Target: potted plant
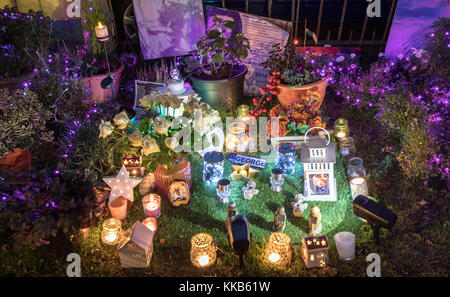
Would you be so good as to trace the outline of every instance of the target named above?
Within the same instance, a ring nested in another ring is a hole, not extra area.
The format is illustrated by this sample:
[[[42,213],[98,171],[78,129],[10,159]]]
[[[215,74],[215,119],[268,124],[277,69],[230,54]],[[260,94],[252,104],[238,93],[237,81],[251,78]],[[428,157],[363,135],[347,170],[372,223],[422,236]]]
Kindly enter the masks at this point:
[[[309,109],[313,112],[319,109],[323,101],[328,81],[331,76],[326,74],[318,61],[310,55],[307,54],[302,56],[296,55],[295,48],[290,42],[284,47],[279,44],[274,45],[269,57],[263,64],[265,68],[269,70],[269,81],[265,88],[260,88],[262,94],[267,93],[277,96],[279,102],[284,109],[296,103],[308,102]]]
[[[0,10],[0,87],[5,87],[11,89],[23,88],[27,82],[33,79],[36,75],[32,58],[35,52],[45,44],[50,41],[50,34],[51,20],[40,12],[30,11],[26,13],[20,12],[15,7],[11,8],[7,6]]]
[[[230,21],[226,21],[218,17],[214,17],[214,23],[201,38],[197,43],[191,57],[186,60],[189,72],[192,70],[190,77],[196,91],[200,96],[205,101],[213,107],[223,107],[227,109],[231,109],[242,102],[244,79],[248,69],[242,62],[247,56],[250,49],[248,40],[242,33],[232,31],[237,23]]]
[[[17,160],[28,165],[24,166],[30,171],[31,157],[30,153],[23,155],[21,149],[31,149],[38,141],[45,141],[49,142],[53,140],[53,131],[48,131],[46,127],[46,121],[51,117],[51,113],[43,107],[43,106],[38,100],[36,94],[28,90],[24,90],[16,89],[11,95],[7,89],[0,89],[0,164],[3,169],[10,170],[17,170]],[[18,160],[18,157],[24,157],[28,160]]]

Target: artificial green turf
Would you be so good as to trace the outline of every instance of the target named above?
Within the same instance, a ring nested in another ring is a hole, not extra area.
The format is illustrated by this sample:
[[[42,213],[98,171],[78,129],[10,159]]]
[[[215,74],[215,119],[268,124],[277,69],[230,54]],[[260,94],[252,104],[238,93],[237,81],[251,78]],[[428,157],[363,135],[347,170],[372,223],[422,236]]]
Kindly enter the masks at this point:
[[[301,218],[293,217],[291,204],[296,194],[303,192],[303,166],[297,160],[295,175],[286,176],[282,192],[277,193],[270,190],[270,173],[275,164],[269,162],[255,179],[259,193],[250,200],[244,199],[242,193],[243,181],[232,181],[231,185],[232,191],[231,198],[236,202],[239,214],[244,215],[248,220],[252,237],[252,245],[245,258],[247,267],[245,272],[237,271],[237,258],[233,253],[228,242],[228,237],[224,224],[227,205],[218,201],[215,188],[203,184],[202,179],[203,161],[199,155],[193,153],[186,157],[191,161],[191,168],[193,184],[191,191],[191,203],[173,208],[167,198],[162,200],[161,215],[158,221],[158,231],[154,238],[154,250],[150,269],[121,269],[117,251],[112,247],[106,247],[101,244],[99,237],[101,230],[101,225],[91,229],[91,236],[86,242],[78,246],[79,252],[85,260],[82,264],[83,272],[88,275],[153,275],[176,276],[203,275],[296,275],[306,272],[297,250],[295,250],[292,264],[287,268],[276,268],[263,262],[264,248],[270,234],[275,210],[280,204],[286,208],[287,222],[284,232],[290,236],[294,245],[301,245],[301,239],[307,235],[309,210],[314,205],[320,206],[322,214],[323,234],[327,235],[334,249],[333,235],[341,231],[350,231],[358,235],[361,229],[361,223],[353,213],[351,194],[344,169],[343,161],[338,155],[335,167],[335,175],[337,183],[338,197],[337,202],[308,202],[308,208]],[[217,263],[212,267],[203,271],[195,268],[189,261],[190,240],[193,235],[200,232],[211,233],[219,249]],[[135,188],[135,200],[127,219],[129,224],[124,225],[124,229],[129,228],[134,222],[145,218],[141,202],[142,197]],[[229,178],[231,171],[231,162],[225,161],[224,178]]]

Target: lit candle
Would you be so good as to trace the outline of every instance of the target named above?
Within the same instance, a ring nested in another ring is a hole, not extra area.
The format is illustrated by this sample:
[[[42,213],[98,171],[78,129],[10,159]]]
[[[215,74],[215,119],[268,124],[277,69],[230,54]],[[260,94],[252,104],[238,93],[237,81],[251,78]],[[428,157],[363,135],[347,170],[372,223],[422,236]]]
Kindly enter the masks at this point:
[[[191,245],[190,258],[193,265],[200,268],[205,268],[212,265],[216,260],[216,248],[215,244],[211,235],[206,233],[198,233],[191,238]]]
[[[121,224],[120,220],[113,218],[109,218],[103,222],[103,227],[101,235],[101,239],[104,244],[107,245],[114,245],[118,243],[121,237],[122,230],[121,228]]]
[[[149,217],[142,221],[142,224],[152,231],[155,232],[157,229],[157,222],[156,218],[152,217]]]
[[[348,126],[348,122],[346,119],[340,118],[336,120],[334,124],[334,130],[335,138],[337,138],[339,140],[350,135],[350,130]]]
[[[281,232],[274,232],[269,236],[269,240],[265,252],[265,259],[270,263],[278,265],[287,265],[290,263],[292,254],[291,253],[291,241],[290,237],[286,234]]]
[[[100,41],[108,41],[109,39],[109,35],[107,26],[105,26],[100,22],[99,21],[98,26],[95,27],[95,31],[97,39]]]
[[[161,199],[159,195],[155,194],[149,194],[145,196],[144,196],[142,200],[145,215],[148,217],[153,217],[158,218],[160,215],[160,207]]]
[[[355,177],[350,180],[350,186],[352,194],[352,198],[354,199],[359,195],[369,196],[368,195],[368,188],[367,183],[364,177],[358,176],[360,177]]]

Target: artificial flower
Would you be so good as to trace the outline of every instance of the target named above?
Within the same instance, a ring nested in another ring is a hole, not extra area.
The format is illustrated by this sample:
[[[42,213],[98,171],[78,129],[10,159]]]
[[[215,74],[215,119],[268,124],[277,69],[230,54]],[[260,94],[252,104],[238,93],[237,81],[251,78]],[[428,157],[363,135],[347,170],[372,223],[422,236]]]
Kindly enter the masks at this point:
[[[168,128],[171,126],[172,122],[162,117],[156,117],[156,119],[154,121],[154,131],[162,135],[163,134],[167,136],[168,136]]]
[[[132,134],[128,136],[128,138],[132,146],[137,147],[142,146],[143,141],[143,137],[141,132],[139,130],[135,130]]]
[[[179,108],[181,104],[183,101],[183,99],[178,97],[179,96],[173,95],[171,95],[170,98],[170,107],[175,108],[175,109]]]
[[[100,132],[99,137],[105,138],[111,134],[113,133],[114,127],[110,121],[107,121],[101,120],[99,127]]]
[[[149,135],[145,135],[143,138],[143,146],[142,153],[146,156],[152,153],[160,152],[160,149],[156,142],[156,140]]]
[[[165,143],[167,147],[171,150],[174,150],[179,144],[179,142],[178,142],[180,135],[179,137],[180,132],[178,131],[174,133],[172,137],[168,137],[165,139]]]
[[[139,99],[140,105],[144,108],[148,109],[154,107],[152,106],[156,105],[156,96],[154,94],[150,94],[143,97],[144,98]]]
[[[125,129],[129,123],[130,121],[130,120],[125,110],[121,112],[114,117],[113,120],[118,129]]]

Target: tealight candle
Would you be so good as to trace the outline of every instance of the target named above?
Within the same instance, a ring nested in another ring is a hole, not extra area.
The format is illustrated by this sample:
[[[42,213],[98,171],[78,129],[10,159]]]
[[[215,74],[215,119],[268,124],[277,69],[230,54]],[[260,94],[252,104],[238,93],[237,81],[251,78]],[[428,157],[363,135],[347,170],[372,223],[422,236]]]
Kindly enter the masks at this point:
[[[191,241],[191,245],[190,258],[193,265],[200,268],[205,268],[211,266],[216,260],[216,248],[215,244],[211,235],[207,233],[198,233],[192,237]]]
[[[355,236],[353,233],[349,232],[340,232],[336,234],[335,234],[334,238],[336,245],[337,250],[339,255],[339,259],[342,261],[349,261],[354,259],[355,257]]]
[[[98,26],[95,27],[95,31],[98,41],[108,41],[109,39],[109,34],[107,26],[105,26],[100,22],[98,22]]]
[[[148,217],[142,221],[142,224],[152,231],[155,232],[157,229],[157,221],[155,217]]]
[[[334,124],[334,134],[335,138],[339,140],[345,137],[348,137],[350,133],[350,131],[347,120],[342,118],[340,118],[336,120]]]
[[[114,245],[118,243],[121,238],[122,233],[122,229],[120,220],[113,218],[109,218],[103,222],[103,227],[101,235],[101,239],[104,244],[107,245]]]
[[[269,240],[265,252],[265,259],[270,263],[278,265],[286,265],[290,263],[291,259],[291,241],[290,237],[286,234],[281,232],[274,232],[269,236]]]
[[[356,176],[358,177],[355,177],[350,180],[350,186],[352,194],[352,198],[354,199],[359,195],[368,196],[368,188],[367,183],[364,177],[360,176]]]
[[[148,194],[142,198],[142,201],[145,215],[148,217],[153,217],[158,218],[160,215],[160,210],[161,198],[159,195],[155,194]]]

